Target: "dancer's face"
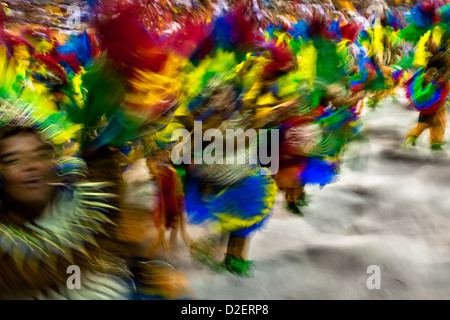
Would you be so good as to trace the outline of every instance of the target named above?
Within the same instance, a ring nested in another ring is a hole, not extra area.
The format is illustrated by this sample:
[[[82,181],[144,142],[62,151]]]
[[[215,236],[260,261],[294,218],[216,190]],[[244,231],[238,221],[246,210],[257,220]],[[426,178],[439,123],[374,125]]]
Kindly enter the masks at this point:
[[[429,68],[425,73],[423,79],[428,83],[430,83],[436,80],[438,75],[438,70],[436,68],[432,67],[433,68]]]
[[[3,184],[5,199],[7,201],[18,204],[24,207],[37,205],[41,206],[47,203],[51,199],[53,189],[50,184],[53,176],[54,154],[53,148],[48,144],[44,143],[36,133],[32,132],[21,132],[14,135],[8,136],[4,138],[0,141],[0,172],[3,177]]]

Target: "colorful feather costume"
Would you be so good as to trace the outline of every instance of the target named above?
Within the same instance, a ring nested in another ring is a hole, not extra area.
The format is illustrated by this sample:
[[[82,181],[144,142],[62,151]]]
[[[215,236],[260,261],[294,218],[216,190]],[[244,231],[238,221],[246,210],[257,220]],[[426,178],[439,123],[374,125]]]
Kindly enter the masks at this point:
[[[259,37],[255,36],[251,22],[237,10],[215,21],[211,34],[201,43],[191,57],[191,63],[185,67],[185,94],[180,103],[185,112],[181,122],[188,132],[194,128],[194,121],[202,121],[202,134],[209,128],[220,128],[224,134],[227,129],[247,129],[249,124],[245,119],[252,113],[242,105],[241,101],[246,89],[242,84],[247,71],[246,64],[252,55],[252,50],[259,48],[266,52],[271,52],[272,63],[257,66],[265,75],[284,68],[283,63],[277,64],[283,59],[276,59],[282,55],[275,47],[269,48],[259,43]],[[234,160],[233,164],[198,164],[197,159],[208,152],[208,148],[202,148],[199,153],[195,153],[192,157],[193,164],[184,164],[186,172],[184,186],[188,219],[192,223],[205,225],[215,234],[231,234],[228,250],[236,238],[245,239],[254,231],[261,228],[269,216],[275,199],[276,187],[272,177],[261,175],[259,166],[249,165],[248,160],[243,164],[237,164]],[[246,264],[242,253],[237,252],[235,256],[228,255],[225,264],[229,270],[246,275],[248,265],[242,269],[235,264]],[[257,144],[235,150],[237,155],[246,157],[256,151]],[[229,140],[226,134],[223,142]],[[219,151],[219,157],[226,156]]]
[[[304,186],[314,184],[324,186],[334,181],[338,173],[343,151],[350,140],[358,131],[360,124],[359,115],[362,108],[355,102],[333,106],[331,100],[338,98],[345,101],[351,94],[346,88],[351,88],[354,94],[366,87],[376,75],[373,65],[357,40],[362,25],[355,23],[343,23],[339,20],[324,20],[313,16],[302,20],[283,33],[282,28],[273,26],[266,34],[275,36],[278,42],[282,41],[287,43],[292,52],[297,58],[297,67],[278,78],[276,85],[279,99],[293,99],[297,108],[276,119],[275,123],[281,134],[280,141],[280,168],[275,177],[278,187],[286,192],[287,206],[290,211],[301,215],[297,205],[305,205]],[[351,78],[353,65],[357,66],[359,72]]]

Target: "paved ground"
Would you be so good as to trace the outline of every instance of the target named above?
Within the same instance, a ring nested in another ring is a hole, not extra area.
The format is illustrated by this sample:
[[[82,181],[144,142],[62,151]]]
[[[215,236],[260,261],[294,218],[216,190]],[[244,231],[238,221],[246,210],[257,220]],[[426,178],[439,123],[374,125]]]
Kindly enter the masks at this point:
[[[179,238],[177,249],[165,256],[175,267],[185,273],[197,297],[203,299],[225,299],[229,300],[264,299],[449,299],[450,292],[450,158],[446,153],[439,155],[428,151],[428,132],[423,136],[414,150],[402,151],[400,146],[408,129],[417,119],[417,113],[403,107],[404,99],[400,97],[399,102],[385,101],[381,109],[365,112],[363,132],[367,140],[353,143],[346,154],[343,169],[338,181],[321,189],[314,187],[306,187],[311,200],[309,207],[304,209],[304,217],[295,216],[284,209],[283,195],[279,193],[273,216],[265,228],[256,233],[252,239],[249,256],[255,262],[254,277],[244,278],[228,273],[215,272],[191,258],[187,249]],[[369,290],[366,284],[368,277],[367,268],[372,265],[379,266],[381,274],[381,288]],[[139,235],[129,227],[130,237],[147,237],[141,243],[141,250],[154,236],[143,226]],[[192,238],[197,239],[208,235],[199,227],[189,226],[188,230]],[[130,181],[137,178],[130,173]],[[146,216],[137,221],[148,221]],[[144,175],[138,174],[139,179],[145,179]]]

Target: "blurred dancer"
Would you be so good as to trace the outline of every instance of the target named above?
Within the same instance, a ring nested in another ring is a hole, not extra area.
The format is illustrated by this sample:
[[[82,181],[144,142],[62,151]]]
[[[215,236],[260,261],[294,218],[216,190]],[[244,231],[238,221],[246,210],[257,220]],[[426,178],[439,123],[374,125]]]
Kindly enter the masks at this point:
[[[2,240],[0,247],[2,268],[0,274],[1,297],[5,299],[130,299],[133,295],[133,281],[124,261],[116,258],[99,248],[97,242],[101,236],[103,226],[109,223],[107,211],[117,210],[106,201],[113,196],[98,191],[105,184],[82,182],[86,167],[80,159],[57,161],[54,146],[38,125],[28,121],[29,125],[14,125],[23,121],[23,113],[16,114],[18,105],[14,105],[15,111],[3,100],[2,109],[5,115],[0,132],[0,169],[2,180],[0,195],[1,200],[0,231]],[[67,268],[73,264],[80,268],[83,277],[80,290],[71,290],[65,285],[68,277]]]
[[[167,244],[165,238],[165,232],[167,229],[171,230],[170,240],[169,244],[171,249],[175,248],[178,231],[180,232],[185,244],[190,248],[191,241],[190,237],[186,230],[185,203],[183,188],[182,182],[176,170],[170,160],[170,155],[169,151],[159,150],[147,158],[147,164],[152,175],[153,180],[156,184],[159,190],[159,201],[158,208],[155,215],[154,222],[158,229],[158,241],[151,247],[161,247],[167,250]]]
[[[442,150],[447,122],[447,97],[449,92],[448,77],[449,77],[450,57],[447,52],[441,52],[429,59],[426,69],[421,69],[410,79],[405,84],[407,87],[407,96],[410,102],[419,113],[418,125],[408,133],[403,148],[414,146],[418,138],[426,129],[430,129],[430,146],[432,150]]]
[[[251,234],[256,230],[262,227],[268,218],[275,199],[276,187],[272,177],[265,175],[261,175],[259,165],[250,163],[249,158],[257,153],[257,145],[252,143],[246,144],[241,147],[234,146],[234,137],[226,136],[227,129],[247,129],[250,124],[244,115],[237,110],[235,87],[229,84],[223,83],[215,87],[211,97],[193,113],[194,119],[203,119],[203,132],[211,128],[218,128],[224,135],[222,142],[224,146],[232,142],[234,150],[234,156],[219,151],[215,156],[224,160],[208,164],[204,163],[200,164],[192,164],[187,166],[186,183],[186,202],[190,223],[205,223],[227,242],[225,258],[221,263],[214,255],[221,254],[220,242],[193,242],[193,252],[196,257],[216,268],[224,267],[228,270],[241,275],[250,275],[252,263],[248,258],[248,248]],[[195,154],[195,158],[210,151],[204,147],[201,154]],[[245,159],[245,163],[240,164],[235,160],[239,158]],[[217,112],[211,113],[214,108]]]

